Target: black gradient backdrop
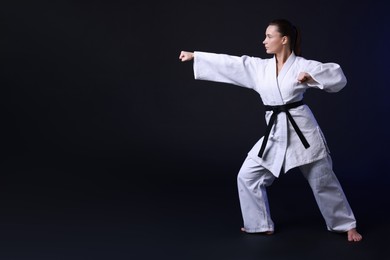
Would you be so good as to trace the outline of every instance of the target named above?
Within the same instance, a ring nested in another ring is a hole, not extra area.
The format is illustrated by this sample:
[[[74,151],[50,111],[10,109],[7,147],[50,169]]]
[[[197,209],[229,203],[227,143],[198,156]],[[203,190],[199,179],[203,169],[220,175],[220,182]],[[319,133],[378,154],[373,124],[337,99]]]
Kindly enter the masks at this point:
[[[390,57],[387,14],[383,2],[331,1],[195,1],[165,2],[97,1],[2,1],[0,7],[1,37],[0,71],[2,123],[0,194],[0,259],[190,259],[320,259],[374,259],[384,252],[385,233],[390,230],[384,214],[387,206],[389,127],[387,123],[389,107],[389,82],[387,61]],[[193,80],[192,63],[181,63],[178,58],[181,50],[197,50],[267,58],[262,43],[268,21],[280,17],[289,19],[302,29],[304,57],[325,62],[338,62],[342,67],[348,80],[347,87],[335,95],[316,90],[308,91],[305,100],[311,107],[325,134],[332,153],[336,173],[344,188],[366,240],[359,245],[348,245],[344,236],[327,232],[308,186],[297,170],[281,177],[269,189],[273,217],[280,232],[271,238],[240,235],[241,217],[235,185],[236,175],[248,151],[262,134],[265,126],[263,108],[259,96],[253,91],[226,84]]]

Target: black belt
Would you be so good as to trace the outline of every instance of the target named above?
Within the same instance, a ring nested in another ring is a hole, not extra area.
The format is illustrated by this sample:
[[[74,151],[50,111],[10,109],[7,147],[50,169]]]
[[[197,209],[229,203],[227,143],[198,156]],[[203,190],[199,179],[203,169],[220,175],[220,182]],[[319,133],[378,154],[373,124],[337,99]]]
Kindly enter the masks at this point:
[[[272,114],[267,127],[266,130],[262,144],[261,148],[258,155],[261,159],[262,157],[265,149],[269,136],[271,129],[274,124],[278,114],[281,112],[285,112],[294,129],[298,135],[302,143],[306,149],[311,146],[309,144],[296,123],[293,118],[291,114],[289,113],[289,109],[298,107],[304,104],[303,101],[297,101],[299,102],[295,102],[288,104],[275,106],[271,106],[265,105],[265,110],[268,111],[273,111],[273,114]]]

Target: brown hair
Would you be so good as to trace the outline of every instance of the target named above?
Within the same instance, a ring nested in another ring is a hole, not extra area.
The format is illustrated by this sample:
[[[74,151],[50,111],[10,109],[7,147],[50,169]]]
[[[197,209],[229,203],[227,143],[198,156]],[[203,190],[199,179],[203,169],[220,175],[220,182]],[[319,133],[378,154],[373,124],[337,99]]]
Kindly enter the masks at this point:
[[[278,31],[280,32],[282,36],[286,36],[289,38],[290,46],[291,51],[295,51],[294,52],[297,56],[301,55],[301,46],[300,48],[301,42],[301,34],[300,30],[296,27],[289,21],[285,19],[275,19],[268,24],[270,25],[274,25],[278,27]]]

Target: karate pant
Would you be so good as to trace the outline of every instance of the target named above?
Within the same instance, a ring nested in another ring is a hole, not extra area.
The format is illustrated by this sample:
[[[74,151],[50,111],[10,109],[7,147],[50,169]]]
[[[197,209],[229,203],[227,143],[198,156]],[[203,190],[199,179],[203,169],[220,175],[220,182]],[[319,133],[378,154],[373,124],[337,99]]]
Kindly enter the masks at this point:
[[[299,167],[302,173],[307,180],[312,190],[319,208],[329,231],[344,232],[356,227],[356,220],[339,182],[332,169],[332,163],[330,155],[320,160]],[[275,178],[270,171],[261,166],[248,156],[244,162],[239,172],[237,180],[240,204],[244,223],[245,230],[250,233],[270,231],[274,231],[274,224],[271,218],[266,188],[272,184]]]

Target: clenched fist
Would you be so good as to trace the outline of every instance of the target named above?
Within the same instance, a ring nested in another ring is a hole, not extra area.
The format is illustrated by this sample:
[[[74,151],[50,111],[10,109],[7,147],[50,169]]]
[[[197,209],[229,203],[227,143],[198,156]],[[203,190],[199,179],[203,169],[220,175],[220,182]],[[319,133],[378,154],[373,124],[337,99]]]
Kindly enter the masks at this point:
[[[193,52],[181,51],[179,58],[182,62],[189,61],[193,59],[194,58],[194,54]]]
[[[297,81],[300,83],[302,83],[312,80],[312,79],[311,75],[305,72],[301,72],[298,76]]]

